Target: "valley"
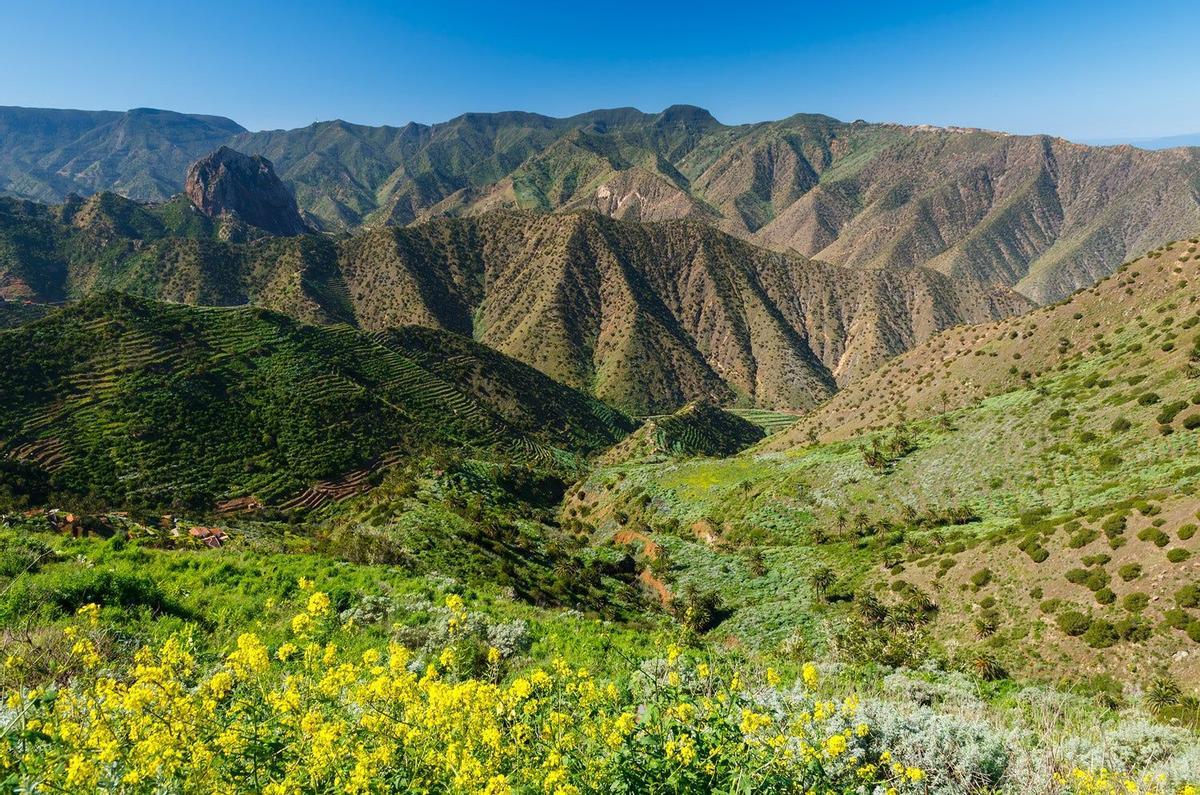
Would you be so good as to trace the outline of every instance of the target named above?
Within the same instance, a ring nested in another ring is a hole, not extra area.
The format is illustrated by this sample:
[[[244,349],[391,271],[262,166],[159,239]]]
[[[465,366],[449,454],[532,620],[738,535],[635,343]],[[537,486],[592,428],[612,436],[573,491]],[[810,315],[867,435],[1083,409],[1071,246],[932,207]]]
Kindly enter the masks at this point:
[[[612,109],[561,119],[522,113],[470,114],[440,125],[372,128],[331,121],[300,130],[249,132],[225,119],[146,111],[112,114],[0,108],[0,310],[0,675],[7,697],[0,734],[0,776],[12,791],[194,791],[528,793],[634,792],[1193,793],[1200,760],[1200,237],[1195,150],[1135,151],[975,130],[841,122],[822,115],[727,127],[699,108],[677,105],[657,114]]]

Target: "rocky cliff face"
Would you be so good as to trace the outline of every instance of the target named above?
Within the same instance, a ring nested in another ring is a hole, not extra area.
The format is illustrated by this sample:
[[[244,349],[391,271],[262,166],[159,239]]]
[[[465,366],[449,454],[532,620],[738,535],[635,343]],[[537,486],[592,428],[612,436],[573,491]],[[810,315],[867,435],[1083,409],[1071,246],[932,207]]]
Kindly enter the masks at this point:
[[[259,155],[249,156],[223,146],[193,164],[188,169],[185,185],[185,193],[195,206],[209,217],[231,217],[277,235],[289,236],[309,231],[299,212],[295,198],[277,176],[270,161]]]

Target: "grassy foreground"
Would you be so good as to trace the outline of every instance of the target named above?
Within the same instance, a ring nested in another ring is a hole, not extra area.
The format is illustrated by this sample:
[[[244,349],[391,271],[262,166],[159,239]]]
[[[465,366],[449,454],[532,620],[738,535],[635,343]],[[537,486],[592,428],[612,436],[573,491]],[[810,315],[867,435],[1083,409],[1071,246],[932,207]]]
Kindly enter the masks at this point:
[[[412,576],[393,566],[354,565],[303,552],[300,543],[237,539],[224,549],[154,548],[142,540],[71,539],[30,533],[6,538],[8,552],[42,542],[56,551],[52,561],[14,574],[9,558],[0,614],[4,624],[0,753],[4,790],[26,792],[890,792],[1096,792],[1191,793],[1200,759],[1192,731],[1151,720],[1145,701],[1118,712],[1086,695],[987,681],[931,667],[888,671],[721,648],[665,619],[612,623],[571,611],[536,608],[488,585],[469,586],[444,575]]]

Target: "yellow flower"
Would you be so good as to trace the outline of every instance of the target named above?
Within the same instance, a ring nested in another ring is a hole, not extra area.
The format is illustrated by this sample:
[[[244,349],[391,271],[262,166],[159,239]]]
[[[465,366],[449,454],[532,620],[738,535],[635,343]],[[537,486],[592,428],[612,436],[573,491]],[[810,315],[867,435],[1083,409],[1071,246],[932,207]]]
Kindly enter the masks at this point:
[[[487,653],[487,662],[491,665],[495,665],[499,663],[501,659],[501,652],[495,646],[489,646]]]
[[[313,616],[322,616],[327,614],[330,610],[331,602],[329,596],[325,592],[315,591],[310,596],[307,602],[306,607],[307,612]]]
[[[817,685],[819,681],[819,675],[816,667],[813,663],[809,662],[804,664],[802,671],[802,677],[805,684],[809,689],[814,689]]]
[[[925,773],[921,768],[910,766],[906,768],[905,773],[906,778],[914,782],[920,781],[925,778]]]
[[[827,754],[832,758],[846,752],[847,748],[847,740],[842,734],[837,734],[829,737],[825,743],[825,749]]]

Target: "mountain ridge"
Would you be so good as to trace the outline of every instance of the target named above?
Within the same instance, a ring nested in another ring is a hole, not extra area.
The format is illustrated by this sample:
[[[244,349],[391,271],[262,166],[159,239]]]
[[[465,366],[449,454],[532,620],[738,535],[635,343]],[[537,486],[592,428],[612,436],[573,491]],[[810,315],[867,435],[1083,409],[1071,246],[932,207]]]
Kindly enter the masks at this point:
[[[695,106],[673,106],[655,114],[624,108],[592,111],[561,119],[527,112],[467,113],[443,123],[374,127],[333,120],[293,130],[250,132],[239,128],[217,142],[206,123],[194,122],[196,141],[222,145],[271,159],[310,221],[331,232],[512,208],[562,213],[589,209],[627,220],[697,219],[761,246],[858,268],[926,266],[988,287],[1009,286],[1040,303],[1055,301],[1103,276],[1129,257],[1200,228],[1200,149],[1140,150],[1130,147],[1089,147],[1048,136],[1021,136],[966,128],[844,122],[817,114],[796,114],[781,120],[726,126]],[[60,178],[46,174],[70,160],[67,144],[46,148],[29,135],[9,137],[11,153],[0,156],[0,190],[28,198],[61,202],[67,194]],[[129,166],[138,176],[105,185],[103,168],[83,188],[115,188],[134,198],[163,200],[171,191],[160,175],[166,163],[143,164],[135,157]],[[181,164],[173,176],[176,191],[184,170]]]

